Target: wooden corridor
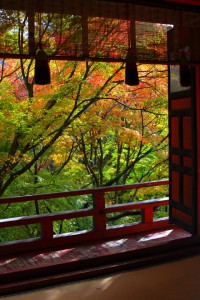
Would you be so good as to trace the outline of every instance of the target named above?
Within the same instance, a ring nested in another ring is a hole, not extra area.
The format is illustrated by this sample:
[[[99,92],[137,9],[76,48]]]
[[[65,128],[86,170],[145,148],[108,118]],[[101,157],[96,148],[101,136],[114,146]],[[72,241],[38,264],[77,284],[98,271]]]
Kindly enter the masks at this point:
[[[6,295],[18,292],[27,291],[39,288],[60,284],[107,274],[119,271],[136,268],[148,265],[186,256],[191,254],[198,253],[200,248],[198,239],[187,232],[175,226],[169,226],[162,229],[134,234],[128,235],[123,237],[112,239],[64,247],[54,248],[42,251],[25,252],[18,255],[9,255],[0,258],[0,295]]]
[[[72,283],[59,285],[52,287],[37,290],[30,292],[7,296],[0,297],[1,300],[54,300],[64,300],[68,299],[73,300],[123,300],[145,300],[143,299],[164,300],[196,300],[200,299],[200,287],[199,283],[200,273],[200,255],[196,255],[185,258],[142,268],[117,273]]]
[[[0,199],[2,205],[10,203],[29,201],[40,201],[58,198],[63,198],[63,201],[67,201],[67,197],[86,195],[93,195],[93,207],[86,209],[81,209],[73,211],[66,211],[40,215],[20,216],[0,220],[0,227],[2,231],[7,227],[12,227],[38,223],[41,227],[41,236],[32,239],[13,241],[0,244],[0,295],[4,296],[20,292],[32,290],[99,276],[130,269],[140,268],[149,265],[198,253],[200,249],[200,238],[174,225],[170,225],[168,218],[156,218],[155,212],[157,208],[168,206],[168,197],[108,206],[106,204],[106,193],[124,190],[168,185],[168,180],[139,183],[123,186],[107,187],[50,194],[32,195]],[[53,223],[58,220],[77,218],[92,216],[92,230],[55,235],[53,229]],[[112,227],[107,225],[107,215],[111,213],[118,213],[132,210],[139,211],[141,220],[140,221]]]

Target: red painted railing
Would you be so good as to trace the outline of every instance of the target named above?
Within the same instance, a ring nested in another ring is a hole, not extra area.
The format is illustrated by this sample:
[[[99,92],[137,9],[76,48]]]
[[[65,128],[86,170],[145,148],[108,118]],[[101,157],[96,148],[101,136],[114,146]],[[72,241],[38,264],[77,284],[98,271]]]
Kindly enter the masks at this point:
[[[168,180],[159,180],[161,181],[156,181],[116,186],[96,188],[47,194],[21,196],[9,198],[0,198],[0,204],[9,204],[18,202],[47,200],[50,199],[81,195],[93,195],[93,207],[84,209],[39,215],[14,217],[15,218],[0,219],[0,232],[4,229],[8,227],[20,226],[34,224],[40,224],[41,228],[41,236],[36,238],[0,243],[0,255],[17,252],[43,248],[47,248],[81,242],[93,241],[99,239],[111,238],[137,232],[164,227],[168,225],[168,217],[164,218],[154,219],[154,211],[156,207],[164,206],[168,206],[168,197],[164,198],[134,202],[130,202],[125,204],[121,204],[106,206],[105,193],[109,192],[113,192],[164,185],[168,185]],[[93,220],[93,229],[91,230],[55,235],[53,231],[53,221],[77,218],[91,216]],[[141,221],[112,227],[107,226],[107,214],[131,211],[139,210],[141,217]]]

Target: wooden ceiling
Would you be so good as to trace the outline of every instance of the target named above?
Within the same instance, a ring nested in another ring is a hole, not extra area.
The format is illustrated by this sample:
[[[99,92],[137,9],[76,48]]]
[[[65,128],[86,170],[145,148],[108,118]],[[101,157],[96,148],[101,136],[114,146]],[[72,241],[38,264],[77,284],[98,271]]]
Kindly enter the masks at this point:
[[[134,4],[139,4],[143,5],[144,4],[148,6],[167,7],[172,7],[174,6],[178,8],[184,7],[194,9],[200,9],[200,0],[157,0],[159,1],[153,0],[115,0],[75,0],[71,1],[65,0],[28,0],[0,0],[0,9],[12,10],[35,11],[40,11],[53,12],[62,13],[62,9],[68,8],[68,6],[84,6],[86,1],[92,5],[95,3],[101,2],[106,4],[106,2]]]

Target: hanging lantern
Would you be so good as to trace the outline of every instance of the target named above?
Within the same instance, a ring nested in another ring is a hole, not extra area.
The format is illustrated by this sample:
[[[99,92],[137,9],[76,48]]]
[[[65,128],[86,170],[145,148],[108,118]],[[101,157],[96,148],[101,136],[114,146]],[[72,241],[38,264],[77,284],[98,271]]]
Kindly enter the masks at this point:
[[[35,67],[35,79],[34,77],[35,84],[42,85],[50,84],[51,80],[50,77],[50,69],[49,64],[48,57],[44,50],[42,48],[38,50],[36,54]]]
[[[137,67],[136,62],[136,53],[137,49],[136,44],[136,30],[135,15],[135,11],[134,7],[133,7],[128,4],[127,7],[127,15],[128,43],[128,50],[125,62],[125,84],[129,85],[130,86],[134,86],[139,85],[139,80]]]
[[[36,54],[35,65],[35,75],[34,80],[35,84],[42,85],[50,84],[50,69],[49,64],[48,57],[44,50],[42,48],[42,26],[41,13],[38,13],[38,17],[39,35],[39,41],[38,46],[39,48]]]
[[[130,86],[134,86],[139,85],[139,80],[137,67],[136,63],[135,54],[132,50],[133,49],[129,49],[126,57],[125,72],[125,84],[129,85]]]
[[[183,87],[190,87],[191,85],[191,72],[189,64],[180,64],[180,72],[179,70],[180,78],[180,85]]]
[[[191,85],[191,71],[189,63],[189,57],[188,59],[189,54],[189,50],[187,46],[182,52],[181,50],[180,66],[179,71],[180,81],[180,85],[183,87],[190,87]]]

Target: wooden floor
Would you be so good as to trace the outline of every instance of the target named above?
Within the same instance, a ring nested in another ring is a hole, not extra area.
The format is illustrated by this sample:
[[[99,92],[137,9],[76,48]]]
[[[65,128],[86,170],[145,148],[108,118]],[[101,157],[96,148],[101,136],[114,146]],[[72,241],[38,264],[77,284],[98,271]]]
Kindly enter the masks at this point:
[[[69,284],[58,285],[58,286],[42,289],[31,292],[17,294],[0,298],[2,300],[68,300],[146,300],[200,300],[200,287],[199,283],[200,273],[200,255],[196,255],[187,258],[176,260],[172,262],[164,263],[140,269],[117,273],[88,280],[84,280]]]
[[[187,239],[187,245],[194,245],[194,237],[187,232],[175,226],[171,226],[158,231],[150,231],[132,235],[128,235],[123,237],[107,241],[102,241],[78,245],[56,249],[49,249],[46,251],[23,253],[17,256],[0,257],[0,295],[4,295],[45,287],[51,285],[65,283],[106,274],[131,268],[136,268],[157,262],[163,261],[167,259],[172,259],[187,254],[187,247],[184,246],[184,252],[182,246],[185,245]],[[192,251],[188,246],[188,255]],[[196,250],[193,248],[192,253]]]

